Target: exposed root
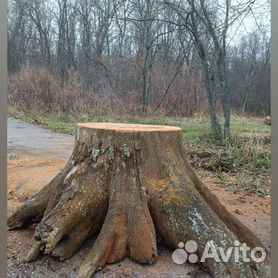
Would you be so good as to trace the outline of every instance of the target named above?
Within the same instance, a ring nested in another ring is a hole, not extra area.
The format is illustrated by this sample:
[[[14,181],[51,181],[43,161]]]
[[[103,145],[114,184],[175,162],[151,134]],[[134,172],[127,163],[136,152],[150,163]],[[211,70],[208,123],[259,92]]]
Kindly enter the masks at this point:
[[[59,179],[59,175],[57,175],[53,180],[52,182],[45,187],[39,192],[31,199],[26,202],[9,217],[7,221],[8,229],[12,229],[19,228],[23,226],[34,219],[38,221],[42,218],[46,208],[48,204],[49,199],[54,188],[56,184],[57,179]]]
[[[121,161],[120,157],[116,155],[113,175],[111,180],[110,189],[109,209],[99,236],[91,251],[90,251],[80,269],[79,273],[80,277],[90,277],[95,271],[100,269],[107,263],[112,263],[120,261],[127,255],[134,260],[141,263],[152,263],[156,257],[157,251],[155,233],[154,227],[147,204],[146,197],[141,187],[134,168],[130,164],[136,164],[135,160]],[[122,198],[124,198],[124,203]]]
[[[64,170],[22,207],[9,217],[8,222],[9,229],[20,227],[31,220],[42,219],[35,229],[33,245],[26,258],[27,262],[36,260],[41,253],[50,254],[62,260],[70,258],[82,245],[88,237],[99,232],[96,242],[88,253],[79,271],[79,277],[90,278],[94,272],[102,268],[105,264],[118,262],[126,256],[137,262],[151,264],[157,258],[157,235],[170,247],[175,248],[180,241],[185,243],[189,240],[195,240],[198,245],[198,256],[202,253],[207,242],[213,240],[214,248],[232,246],[236,238],[252,247],[261,246],[259,239],[246,227],[227,211],[217,198],[200,181],[189,164],[182,143],[182,134],[175,129],[157,132],[149,132],[148,128],[143,127],[142,132],[134,133],[129,128],[126,132],[100,128],[92,129],[85,127],[79,130],[76,139],[74,151]],[[232,259],[227,263],[218,263],[211,259],[204,262],[203,266],[216,278],[235,277],[257,277],[264,268],[263,263],[258,270],[258,265],[235,263]]]
[[[26,257],[24,261],[29,262],[35,261],[43,251],[44,247],[42,243],[43,242],[36,241],[34,240],[33,244]]]
[[[31,221],[39,222],[48,211],[48,208],[51,203],[53,203],[53,199],[52,197],[55,192],[60,190],[60,186],[63,182],[66,175],[71,168],[72,160],[70,159],[62,171],[55,176],[50,182],[49,184],[44,187],[36,194],[31,199],[26,202],[12,214],[9,216],[7,221],[8,229],[12,229],[19,228]]]
[[[141,263],[145,263],[149,264],[153,263],[157,255],[157,250],[156,237],[154,225],[148,208],[145,193],[142,189],[141,196],[141,202],[138,202],[139,200],[132,201],[132,207],[129,207],[128,214],[128,256],[135,261]]]
[[[92,219],[88,219],[88,220],[81,223],[76,226],[69,235],[68,235],[59,243],[56,246],[51,253],[52,256],[59,257],[60,261],[67,259],[69,259],[82,245],[87,238],[88,238],[89,234],[92,234],[92,223],[93,223]]]
[[[44,253],[49,254],[53,252],[54,256],[56,254],[63,259],[71,255],[79,246],[87,238],[89,233],[95,232],[99,229],[106,211],[107,203],[107,188],[101,183],[106,181],[100,182],[97,178],[96,172],[88,171],[85,175],[84,172],[85,166],[82,164],[79,168],[80,172],[75,172],[75,176],[61,196],[60,199],[52,211],[45,216],[36,228],[34,236],[36,240],[42,242],[45,248]],[[76,244],[72,243],[75,239],[73,238],[74,234],[78,235],[78,239],[76,238]],[[65,237],[70,237],[60,243],[60,241]],[[58,243],[60,247],[55,248]]]
[[[186,167],[188,172],[195,187],[204,199],[208,205],[214,212],[237,237],[241,242],[245,243],[252,248],[259,247],[264,247],[263,243],[259,239],[249,228],[239,221],[236,217],[229,213],[227,209],[221,203],[214,193],[212,193],[198,177],[192,168],[188,161],[184,148],[181,147],[180,150],[182,155],[183,161],[184,166]]]
[[[206,245],[210,240],[213,244],[214,248],[234,246],[234,240],[237,239],[218,218],[205,203],[201,203],[201,199],[193,197],[188,191],[181,191],[182,197],[186,201],[186,206],[178,204],[173,205],[167,204],[166,196],[163,194],[159,194],[159,196],[153,196],[152,201],[152,211],[153,219],[155,219],[156,230],[162,237],[169,247],[177,248],[177,243],[181,242],[185,243],[189,240],[193,240],[198,243],[198,248],[197,253],[200,259]],[[230,277],[257,277],[255,272],[251,266],[245,265],[241,262],[235,262],[233,257],[227,262],[217,262],[213,259],[208,259],[202,264],[213,277]]]
[[[117,262],[124,258],[126,252],[127,232],[125,228],[126,222],[126,215],[124,214],[119,215],[113,219],[111,223],[110,218],[114,212],[107,213],[106,219],[103,225],[100,233],[93,247],[89,252],[80,268],[79,273],[79,277],[90,277],[97,270],[101,269],[106,263],[110,263]],[[118,213],[122,213],[119,210]]]

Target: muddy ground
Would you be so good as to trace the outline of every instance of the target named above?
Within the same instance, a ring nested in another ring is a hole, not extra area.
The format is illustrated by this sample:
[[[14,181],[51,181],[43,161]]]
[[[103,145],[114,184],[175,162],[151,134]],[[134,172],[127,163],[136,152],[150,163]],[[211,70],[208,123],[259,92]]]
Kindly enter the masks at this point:
[[[49,182],[64,166],[73,146],[73,137],[61,134],[57,134],[43,128],[17,120],[9,119],[8,124],[8,214]],[[30,247],[34,229],[34,225],[30,227],[8,232],[8,278],[33,277],[59,277],[63,278],[68,277],[75,278],[79,267],[87,251],[93,243],[94,238],[88,240],[82,248],[69,260],[61,262],[50,256],[41,256],[38,261],[28,264],[22,262]],[[255,232],[269,250],[271,240],[270,229],[271,213],[270,198],[264,198],[253,195],[249,195],[242,191],[231,192],[226,190],[218,177],[213,175],[203,178],[206,184],[218,197],[228,210]],[[183,277],[209,277],[194,265],[175,265],[171,258],[172,251],[165,247],[159,245],[159,255],[156,262],[152,265],[138,265],[127,258],[119,264],[108,265],[94,276],[98,278],[119,277],[170,277],[174,278]]]

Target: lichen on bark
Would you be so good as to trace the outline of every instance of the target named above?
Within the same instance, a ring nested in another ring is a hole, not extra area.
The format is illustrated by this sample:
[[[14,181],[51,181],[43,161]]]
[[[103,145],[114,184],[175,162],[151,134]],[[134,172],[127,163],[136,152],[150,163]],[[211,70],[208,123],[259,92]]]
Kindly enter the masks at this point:
[[[91,277],[94,272],[102,268],[105,264],[117,262],[127,256],[139,263],[153,263],[157,256],[157,238],[161,238],[170,248],[176,248],[178,243],[194,239],[198,244],[199,256],[208,241],[212,240],[216,247],[228,247],[233,245],[235,239],[245,242],[251,247],[262,246],[261,242],[250,230],[227,211],[214,194],[210,192],[197,176],[188,162],[180,128],[160,126],[132,125],[95,123],[95,124],[78,124],[73,153],[63,170],[47,185],[8,218],[9,229],[18,228],[33,221],[39,221],[34,234],[33,245],[27,256],[26,261],[36,260],[40,254],[50,254],[63,260],[71,257],[82,245],[89,236],[99,235],[80,268],[79,277]],[[216,278],[233,277],[266,277],[264,264],[245,263],[239,264],[232,261],[225,263],[217,263],[212,260],[207,260],[201,266]]]

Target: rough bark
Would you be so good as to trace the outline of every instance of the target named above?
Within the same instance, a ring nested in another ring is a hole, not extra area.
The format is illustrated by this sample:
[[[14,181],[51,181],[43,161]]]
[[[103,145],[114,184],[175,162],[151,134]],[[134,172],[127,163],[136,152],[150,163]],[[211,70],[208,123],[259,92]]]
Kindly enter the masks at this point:
[[[32,221],[40,221],[35,230],[33,245],[27,256],[26,261],[34,261],[41,253],[53,255],[63,260],[72,256],[89,236],[99,233],[98,237],[81,266],[79,273],[80,277],[91,277],[94,272],[100,269],[106,264],[120,261],[126,256],[139,263],[153,263],[157,255],[157,237],[161,238],[170,248],[177,248],[177,243],[195,240],[198,244],[199,255],[203,251],[206,243],[212,239],[216,248],[233,246],[235,238],[251,247],[262,246],[260,240],[245,226],[229,213],[219,201],[199,179],[189,164],[183,144],[182,131],[177,127],[94,123],[94,124],[78,124],[74,150],[65,168],[51,182],[7,219],[10,229],[20,227]],[[235,263],[233,259],[226,263],[218,263],[210,259],[203,263],[203,267],[216,278],[233,277],[265,277],[264,264],[244,263]]]

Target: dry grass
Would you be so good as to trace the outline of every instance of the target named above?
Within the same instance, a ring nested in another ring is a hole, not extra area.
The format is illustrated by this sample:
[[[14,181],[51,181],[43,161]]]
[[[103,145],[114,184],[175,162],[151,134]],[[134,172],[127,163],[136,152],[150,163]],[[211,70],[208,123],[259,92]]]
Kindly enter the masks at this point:
[[[115,114],[130,114],[137,113],[139,100],[135,98],[131,94],[122,96],[108,92],[104,94],[96,94],[92,92],[84,90],[81,85],[81,80],[79,74],[75,71],[71,71],[67,79],[62,86],[58,75],[45,68],[26,66],[18,73],[10,76],[8,82],[8,100],[10,105],[16,107],[20,107],[20,110],[27,112],[35,112],[48,114],[54,112],[65,113],[68,115],[75,115],[80,117],[84,114],[92,113],[100,115]]]

